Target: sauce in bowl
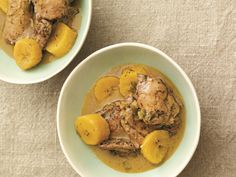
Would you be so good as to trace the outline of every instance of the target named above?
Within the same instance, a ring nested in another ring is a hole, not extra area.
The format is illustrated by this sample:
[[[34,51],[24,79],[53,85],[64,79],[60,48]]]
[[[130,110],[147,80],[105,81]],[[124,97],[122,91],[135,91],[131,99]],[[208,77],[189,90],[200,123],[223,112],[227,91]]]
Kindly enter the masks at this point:
[[[91,148],[98,158],[102,161],[107,165],[114,169],[122,172],[133,173],[143,172],[154,168],[162,164],[173,155],[181,141],[183,137],[185,128],[185,111],[183,106],[181,110],[180,115],[181,123],[178,129],[176,134],[170,137],[169,148],[167,154],[161,164],[155,165],[146,160],[140,152],[135,155],[120,156],[110,152],[111,151],[101,149],[99,146],[91,146]],[[113,94],[103,101],[101,102],[96,99],[94,92],[94,86],[87,94],[85,98],[83,107],[82,111],[82,115],[90,114],[102,109],[105,105],[110,103],[116,100],[122,99],[119,89],[115,90]],[[176,88],[169,79],[160,72],[154,68],[143,65],[140,65],[148,71],[148,75],[155,77],[161,78],[166,84],[170,88],[171,88],[175,96],[180,99],[181,102],[183,102],[181,96]],[[122,70],[128,65],[116,67],[107,72],[104,76],[112,76],[119,77]]]

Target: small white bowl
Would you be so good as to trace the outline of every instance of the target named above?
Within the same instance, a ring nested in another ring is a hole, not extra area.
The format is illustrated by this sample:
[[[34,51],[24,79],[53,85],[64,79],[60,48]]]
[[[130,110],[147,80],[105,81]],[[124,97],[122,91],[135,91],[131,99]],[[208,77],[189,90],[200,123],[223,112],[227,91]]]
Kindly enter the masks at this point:
[[[169,57],[158,49],[143,44],[135,43],[123,43],[110,46],[97,51],[87,58],[76,67],[67,79],[63,86],[59,99],[57,113],[57,126],[58,134],[61,146],[64,153],[69,162],[76,171],[83,177],[145,177],[175,177],[183,170],[190,160],[194,153],[198,143],[200,134],[200,108],[197,96],[194,88],[190,80],[183,70]],[[186,111],[186,126],[184,136],[179,146],[174,154],[165,162],[160,166],[152,170],[141,173],[124,173],[114,170],[100,161],[88,146],[83,143],[76,133],[74,127],[74,122],[76,118],[80,113],[85,95],[99,77],[106,72],[115,66],[125,64],[133,64],[131,63],[145,64],[153,67],[157,69],[167,76],[176,86],[183,98]]]
[[[30,84],[42,82],[49,79],[54,76],[61,71],[73,60],[76,55],[80,50],[86,38],[90,25],[92,13],[92,0],[80,0],[80,5],[81,11],[80,11],[82,18],[80,29],[78,31],[78,36],[73,47],[66,55],[59,59],[50,63],[46,64],[41,63],[40,65],[28,71],[23,71],[16,65],[15,60],[8,55],[1,49],[0,50],[0,80],[2,80],[10,83],[19,84]]]

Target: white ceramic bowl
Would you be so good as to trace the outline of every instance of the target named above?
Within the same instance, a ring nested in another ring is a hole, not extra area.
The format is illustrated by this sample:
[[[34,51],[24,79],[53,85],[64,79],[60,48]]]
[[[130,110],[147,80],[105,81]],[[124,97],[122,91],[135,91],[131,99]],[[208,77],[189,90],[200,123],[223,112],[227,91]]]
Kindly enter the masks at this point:
[[[58,104],[57,117],[57,126],[58,134],[61,146],[64,153],[69,162],[76,171],[83,177],[154,177],[175,177],[183,170],[190,160],[195,151],[199,140],[200,130],[200,109],[197,96],[193,86],[190,80],[181,68],[169,57],[158,49],[143,44],[135,43],[123,43],[110,46],[97,51],[87,58],[76,67],[67,79],[62,88]],[[171,157],[159,167],[152,170],[141,173],[124,173],[114,170],[100,161],[87,145],[83,143],[76,133],[74,127],[74,122],[77,116],[80,115],[81,108],[85,95],[99,77],[113,67],[122,64],[129,64],[132,63],[137,63],[151,66],[157,69],[166,75],[175,85],[183,97],[186,113],[186,127],[183,139],[176,151]]]
[[[22,71],[16,64],[14,59],[9,56],[1,49],[0,50],[0,80],[2,80],[10,83],[21,84],[29,84],[38,83],[46,80],[52,77],[64,69],[73,59],[79,51],[81,48],[86,38],[90,25],[92,13],[92,0],[80,0],[80,5],[82,18],[80,30],[78,30],[78,36],[75,43],[73,47],[66,55],[59,59],[50,63],[46,64],[41,64],[38,66],[28,71]]]

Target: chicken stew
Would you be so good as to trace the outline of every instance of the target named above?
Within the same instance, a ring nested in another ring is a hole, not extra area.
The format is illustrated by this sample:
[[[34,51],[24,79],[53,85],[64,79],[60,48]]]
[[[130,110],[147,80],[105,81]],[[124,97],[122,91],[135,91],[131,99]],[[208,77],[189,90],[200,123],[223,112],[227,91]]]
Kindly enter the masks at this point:
[[[39,0],[1,0],[0,7],[0,46],[9,56],[15,59],[16,63],[21,69],[26,70],[33,68],[42,62],[47,63],[68,53],[72,47],[77,37],[77,31],[80,26],[81,17],[79,11],[79,0],[57,0],[59,1],[49,0],[45,1]]]
[[[119,171],[131,173],[147,171],[156,167],[161,164],[171,156],[177,148],[184,134],[185,120],[185,113],[182,99],[178,91],[168,78],[155,69],[144,65],[127,65],[114,68],[99,79],[88,93],[85,99],[82,111],[82,115],[77,118],[75,124],[76,131],[85,143],[89,144],[99,159],[109,166]]]

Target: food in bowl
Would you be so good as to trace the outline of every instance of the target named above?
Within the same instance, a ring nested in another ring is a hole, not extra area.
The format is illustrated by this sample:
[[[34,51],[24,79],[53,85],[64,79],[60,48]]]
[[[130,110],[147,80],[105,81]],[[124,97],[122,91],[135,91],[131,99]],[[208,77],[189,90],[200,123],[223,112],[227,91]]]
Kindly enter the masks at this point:
[[[91,145],[92,149],[99,159],[112,168],[119,171],[132,173],[146,171],[152,169],[165,162],[176,150],[183,136],[185,127],[185,112],[183,102],[181,96],[176,88],[167,77],[157,70],[149,66],[133,64],[116,67],[97,80],[93,87],[88,93],[84,101],[84,105],[82,109],[82,115],[77,118],[75,122],[75,128],[77,133],[86,144]]]
[[[23,70],[27,70],[36,66],[43,61],[46,63],[63,56],[70,51],[77,37],[77,31],[79,27],[80,20],[79,5],[79,0],[61,0],[57,1],[51,0],[44,1],[38,0],[1,0],[0,5],[1,12],[0,17],[0,46],[5,52],[14,57],[18,66]]]

